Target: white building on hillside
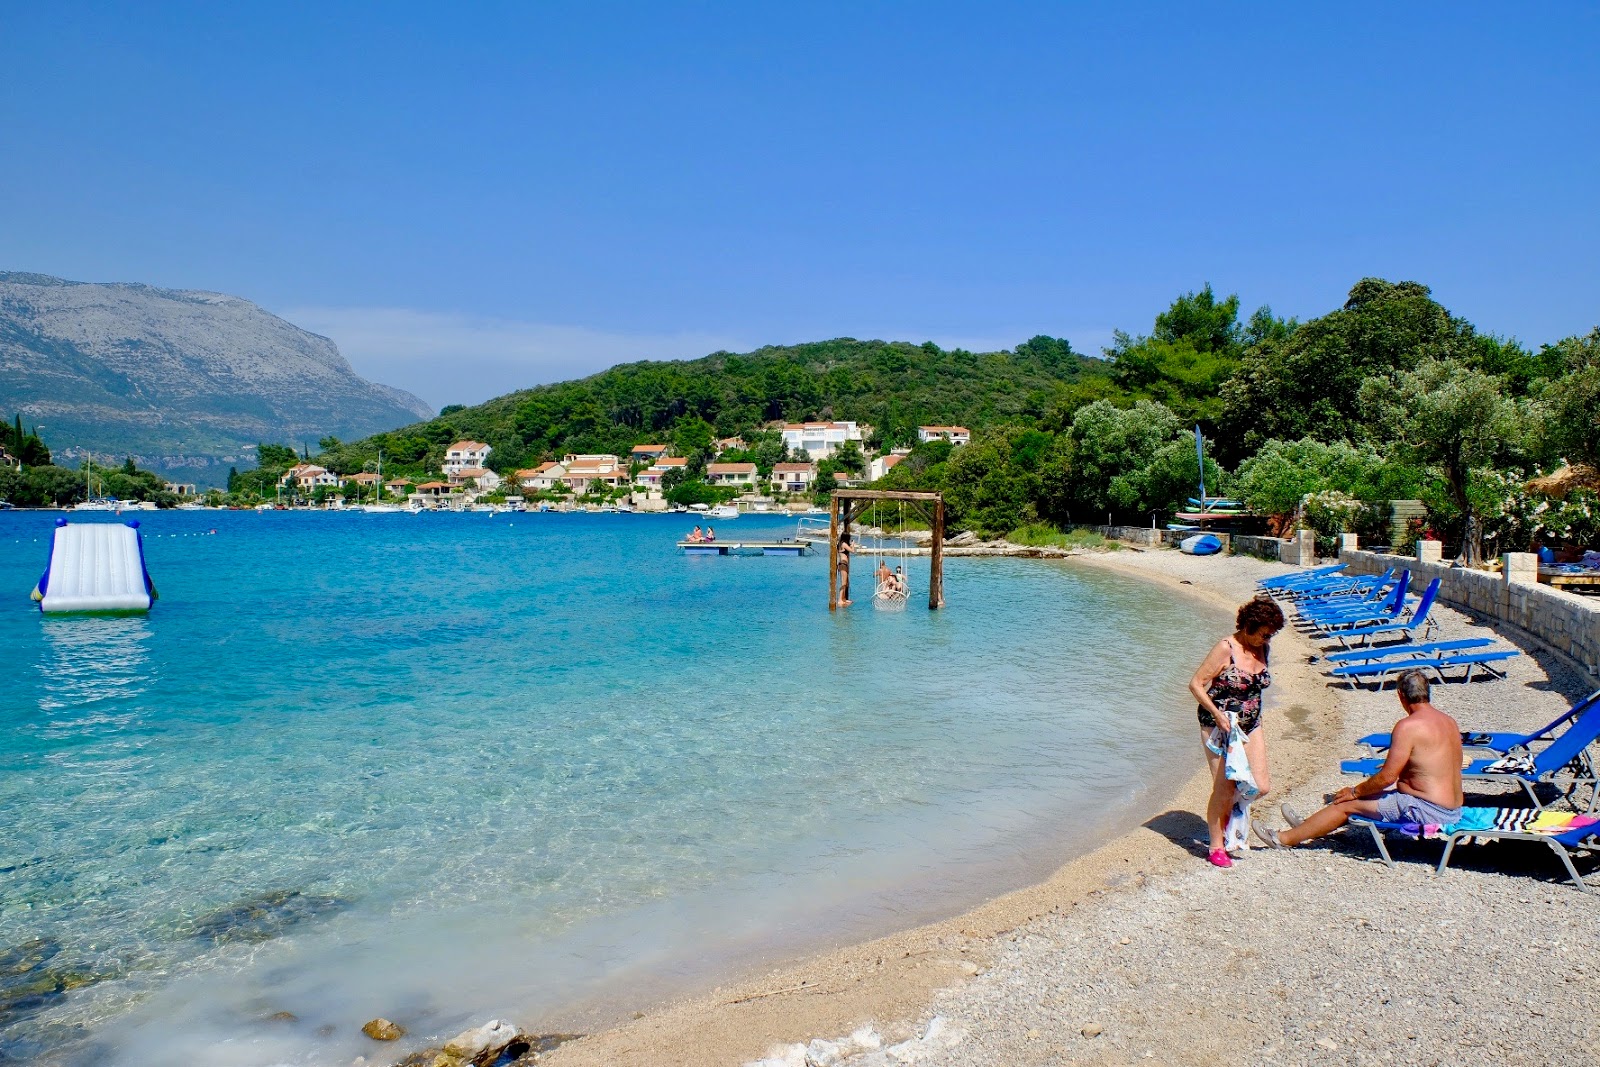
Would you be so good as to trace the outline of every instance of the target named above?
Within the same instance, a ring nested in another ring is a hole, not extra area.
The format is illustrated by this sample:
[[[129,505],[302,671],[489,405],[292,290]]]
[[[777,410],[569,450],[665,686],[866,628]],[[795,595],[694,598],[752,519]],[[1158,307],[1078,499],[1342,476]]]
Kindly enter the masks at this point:
[[[758,476],[758,469],[756,463],[746,462],[731,462],[729,463],[709,463],[706,469],[706,481],[711,484],[720,485],[755,486]]]
[[[775,492],[797,493],[810,491],[817,473],[817,465],[813,463],[791,462],[775,464],[770,479],[771,490]]]
[[[467,468],[486,468],[488,455],[492,449],[488,444],[470,440],[463,440],[453,443],[446,451],[442,466],[445,474],[450,475]]]
[[[781,432],[785,446],[791,454],[805,453],[814,461],[832,456],[845,441],[862,442],[864,429],[852,421],[834,421],[784,425]]]
[[[628,484],[630,480],[627,467],[617,456],[609,454],[567,454],[560,465],[565,469],[561,480],[573,493],[580,494],[588,492],[594,482],[598,481],[612,487]]]
[[[343,478],[317,465],[308,463],[300,463],[289,469],[278,481],[281,486],[293,485],[304,490],[312,490],[325,487],[337,487],[343,484]]]
[[[958,446],[969,443],[971,438],[970,432],[966,427],[931,425],[918,427],[918,441],[923,442],[938,440],[944,440]]]
[[[640,472],[636,479],[637,484],[648,489],[662,489],[664,476],[674,469],[683,470],[687,468],[688,459],[681,457],[664,457],[657,460],[653,466],[647,470]]]
[[[892,469],[905,459],[906,453],[902,452],[893,452],[875,458],[869,462],[868,476],[870,481],[876,481],[882,478]]]

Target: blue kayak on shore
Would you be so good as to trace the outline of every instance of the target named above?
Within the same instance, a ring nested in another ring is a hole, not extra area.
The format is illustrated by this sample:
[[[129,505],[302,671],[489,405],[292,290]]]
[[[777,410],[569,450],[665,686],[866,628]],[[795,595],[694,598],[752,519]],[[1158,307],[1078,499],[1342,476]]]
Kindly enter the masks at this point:
[[[1222,544],[1219,538],[1211,534],[1199,534],[1184,539],[1180,543],[1180,550],[1187,554],[1198,555],[1210,555],[1221,551]]]

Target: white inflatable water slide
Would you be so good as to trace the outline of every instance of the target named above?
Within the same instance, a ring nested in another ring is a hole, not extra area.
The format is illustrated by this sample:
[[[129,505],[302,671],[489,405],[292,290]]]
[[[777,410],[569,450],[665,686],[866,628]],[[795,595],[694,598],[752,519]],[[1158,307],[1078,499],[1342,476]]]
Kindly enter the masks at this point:
[[[148,611],[157,595],[146,568],[137,521],[125,523],[89,523],[69,524],[65,518],[57,520],[49,563],[32,596],[46,612]]]

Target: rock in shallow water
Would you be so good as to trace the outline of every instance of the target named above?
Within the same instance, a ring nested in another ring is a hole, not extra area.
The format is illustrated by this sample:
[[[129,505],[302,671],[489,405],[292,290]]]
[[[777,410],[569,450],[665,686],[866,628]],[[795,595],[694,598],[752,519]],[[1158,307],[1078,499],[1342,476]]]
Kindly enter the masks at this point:
[[[363,1025],[362,1032],[370,1038],[380,1041],[393,1041],[403,1036],[406,1032],[404,1028],[389,1020],[382,1018],[376,1018]]]

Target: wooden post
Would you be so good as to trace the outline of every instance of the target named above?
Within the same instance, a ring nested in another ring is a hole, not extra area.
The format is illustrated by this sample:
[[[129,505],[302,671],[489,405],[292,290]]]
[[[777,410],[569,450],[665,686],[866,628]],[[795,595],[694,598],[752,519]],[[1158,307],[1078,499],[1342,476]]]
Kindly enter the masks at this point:
[[[830,501],[829,597],[828,606],[830,611],[837,609],[838,595],[838,549],[840,500],[837,495],[831,495]]]
[[[929,604],[930,611],[944,607],[944,600],[942,590],[942,545],[944,537],[944,510],[942,498],[934,501],[931,529]]]

